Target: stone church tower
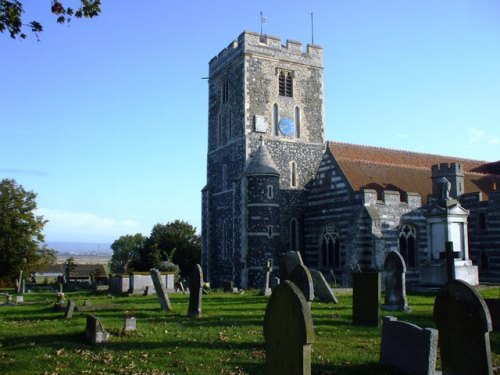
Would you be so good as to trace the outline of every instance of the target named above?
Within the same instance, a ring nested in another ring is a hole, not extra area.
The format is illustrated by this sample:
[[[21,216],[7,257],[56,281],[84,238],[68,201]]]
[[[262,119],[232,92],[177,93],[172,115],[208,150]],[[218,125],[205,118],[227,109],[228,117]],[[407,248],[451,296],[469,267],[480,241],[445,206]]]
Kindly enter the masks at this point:
[[[303,233],[303,218],[305,203],[305,187],[314,176],[325,150],[323,104],[323,73],[322,50],[319,46],[308,45],[305,52],[300,42],[288,41],[283,46],[279,38],[244,31],[237,39],[209,62],[209,104],[207,170],[207,183],[202,192],[202,266],[207,279],[214,286],[219,286],[222,280],[232,280],[240,287],[261,287],[265,259],[273,258],[276,264],[280,253],[290,250],[300,250],[304,242]]]

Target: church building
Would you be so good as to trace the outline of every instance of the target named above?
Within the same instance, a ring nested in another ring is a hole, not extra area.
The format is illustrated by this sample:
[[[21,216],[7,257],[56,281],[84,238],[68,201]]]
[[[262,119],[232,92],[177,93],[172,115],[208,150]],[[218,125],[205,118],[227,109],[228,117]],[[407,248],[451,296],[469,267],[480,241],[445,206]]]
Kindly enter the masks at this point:
[[[408,282],[435,281],[428,272],[442,263],[445,241],[453,242],[458,263],[468,269],[474,264],[479,267],[479,279],[486,281],[500,281],[500,189],[500,161],[496,163],[324,141],[323,70],[322,47],[309,44],[304,51],[301,43],[289,40],[283,46],[279,38],[250,32],[244,32],[209,62],[209,104],[207,170],[207,182],[202,191],[202,266],[205,277],[215,288],[225,280],[233,281],[240,288],[263,287],[265,262],[271,258],[277,266],[280,254],[290,250],[300,251],[306,266],[328,273],[333,272],[338,282],[348,286],[353,271],[381,270],[386,254],[393,249],[399,251],[407,263]]]

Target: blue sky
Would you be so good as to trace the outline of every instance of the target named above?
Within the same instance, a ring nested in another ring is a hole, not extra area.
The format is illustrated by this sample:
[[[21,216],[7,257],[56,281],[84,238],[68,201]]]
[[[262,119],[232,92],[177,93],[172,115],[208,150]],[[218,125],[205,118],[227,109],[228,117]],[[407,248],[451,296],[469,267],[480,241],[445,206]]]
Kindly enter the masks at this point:
[[[309,43],[311,39],[310,13],[314,12],[314,42],[324,48],[324,68],[326,138],[330,140],[493,161],[500,160],[500,2],[496,0],[397,0],[221,1],[103,0],[102,15],[92,20],[73,20],[70,26],[57,24],[50,10],[50,1],[25,1],[25,20],[41,20],[45,30],[38,41],[32,34],[27,40],[13,40],[6,34],[0,34],[1,68],[0,101],[0,178],[14,178],[27,189],[36,191],[39,210],[49,221],[45,228],[46,241],[112,242],[122,234],[149,233],[154,224],[183,219],[200,229],[200,192],[206,181],[207,117],[207,87],[208,61],[244,30],[259,31],[261,9],[267,17],[264,33]]]

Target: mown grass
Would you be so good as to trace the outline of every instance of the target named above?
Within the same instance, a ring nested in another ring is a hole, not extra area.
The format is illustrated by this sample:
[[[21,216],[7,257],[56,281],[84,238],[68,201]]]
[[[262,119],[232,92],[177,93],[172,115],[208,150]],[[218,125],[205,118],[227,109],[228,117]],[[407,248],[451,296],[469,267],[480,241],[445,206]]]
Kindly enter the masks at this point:
[[[161,311],[156,296],[112,297],[105,295],[93,295],[89,292],[67,293],[79,306],[88,298],[95,304],[114,304],[113,309],[94,311],[111,335],[110,342],[93,347],[85,341],[84,334],[87,313],[75,311],[72,320],[63,320],[63,313],[53,311],[54,293],[25,294],[25,302],[37,304],[8,307],[0,305],[0,373],[5,374],[250,374],[263,374],[265,370],[265,358],[262,325],[267,298],[247,290],[245,294],[233,294],[213,293],[203,296],[203,318],[187,318],[188,294],[170,294],[174,312],[166,313]],[[316,374],[396,374],[389,369],[381,368],[377,365],[379,357],[381,329],[374,327],[358,327],[352,325],[352,296],[349,292],[338,295],[339,301],[337,305],[314,302],[312,308],[315,331],[312,358],[312,371]],[[430,294],[410,294],[408,298],[412,311],[408,313],[392,312],[397,318],[423,326],[433,327],[432,314],[435,295]],[[137,331],[125,335],[122,331],[124,315],[133,310],[137,320]],[[500,336],[496,333],[491,333],[492,356],[494,366],[500,365]],[[485,288],[480,291],[486,297],[498,298],[498,288]]]

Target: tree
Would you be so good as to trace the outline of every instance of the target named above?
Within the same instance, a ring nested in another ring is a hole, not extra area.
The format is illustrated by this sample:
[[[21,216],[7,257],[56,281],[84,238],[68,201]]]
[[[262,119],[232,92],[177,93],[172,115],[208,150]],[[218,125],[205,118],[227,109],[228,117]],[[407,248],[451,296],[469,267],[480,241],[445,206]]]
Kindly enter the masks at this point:
[[[69,257],[71,258],[67,258],[65,264],[64,262],[66,279],[69,283],[71,274],[77,269],[77,266],[75,262],[74,257]]]
[[[113,272],[124,272],[127,265],[132,259],[136,258],[143,248],[147,239],[148,238],[139,233],[133,235],[127,235],[121,236],[116,240],[112,243],[111,248],[113,250],[113,254],[109,264],[110,270]]]
[[[37,207],[36,200],[36,194],[31,191],[27,191],[13,179],[4,179],[0,181],[0,278],[14,279],[19,271],[23,271],[25,275],[30,274],[37,267],[55,263],[55,252],[46,247],[40,248],[39,244],[44,241],[44,237],[42,233],[43,228],[47,221],[41,216],[34,215]]]
[[[182,276],[187,276],[195,264],[200,262],[201,252],[201,238],[196,232],[196,228],[184,221],[177,220],[166,224],[157,224],[153,227],[150,235],[145,243],[131,263],[131,267],[137,270],[148,270],[151,268],[162,268],[166,262],[172,262],[178,265]]]
[[[22,17],[24,10],[22,2],[18,0],[0,0],[0,32],[7,30],[12,38],[16,38],[18,36],[24,40],[27,36],[23,31],[23,28],[27,27],[36,35],[43,30],[43,26],[37,21],[31,21],[24,24]],[[101,4],[100,0],[79,0],[80,5],[76,10],[70,7],[65,7],[61,1],[57,0],[52,0],[51,11],[57,17],[56,21],[59,23],[69,23],[73,17],[78,18],[92,18],[100,14],[101,10]]]

